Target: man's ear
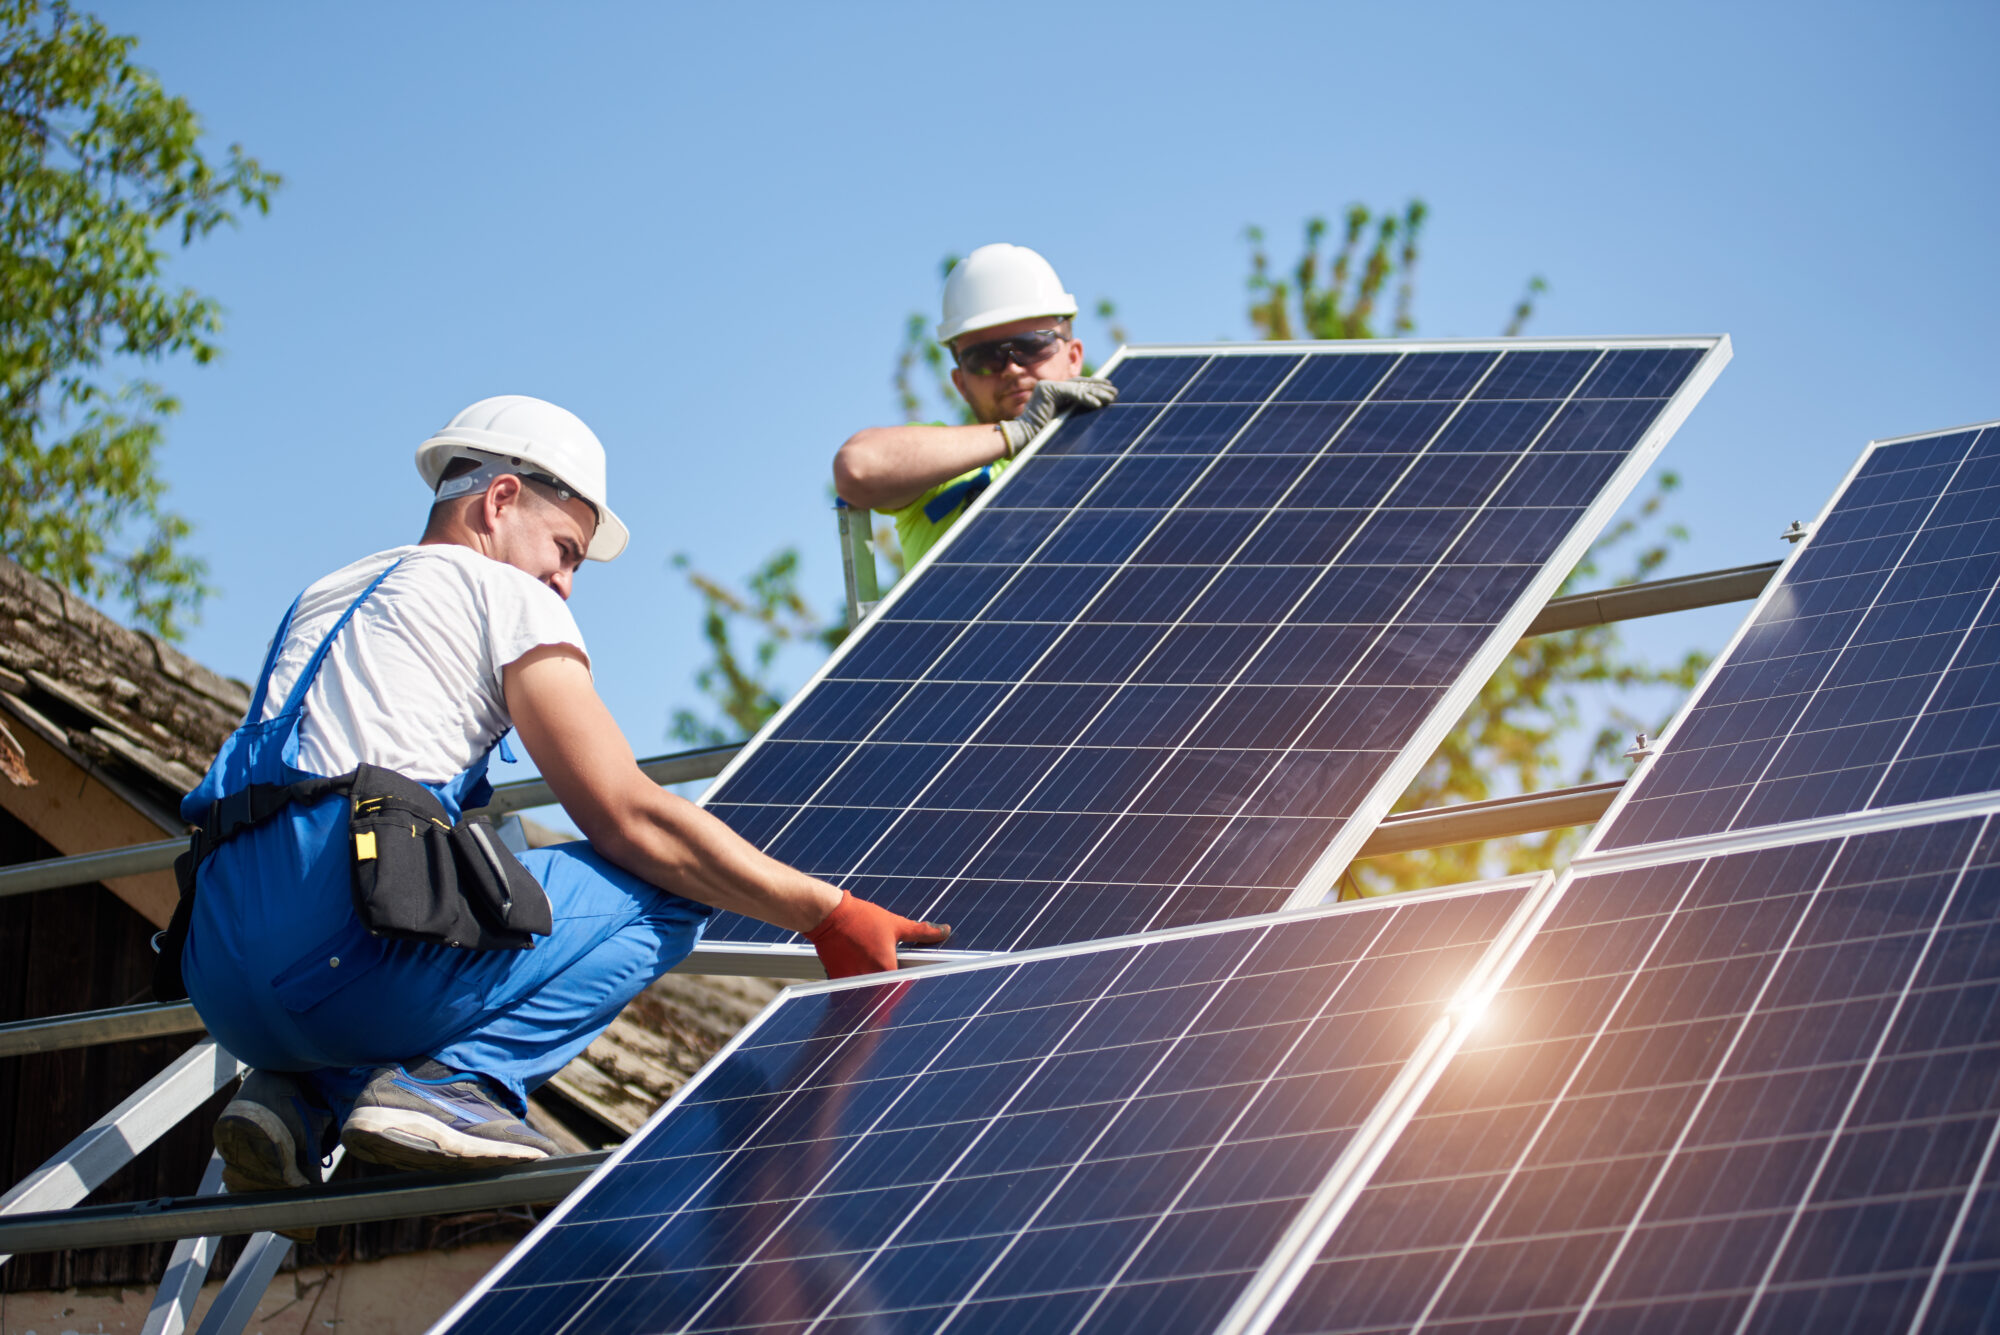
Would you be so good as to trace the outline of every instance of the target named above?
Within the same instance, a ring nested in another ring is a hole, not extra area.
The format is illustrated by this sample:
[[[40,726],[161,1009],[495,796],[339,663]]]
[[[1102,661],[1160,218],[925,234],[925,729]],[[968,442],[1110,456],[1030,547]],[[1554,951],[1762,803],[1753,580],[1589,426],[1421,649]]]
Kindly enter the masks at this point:
[[[493,532],[500,515],[520,505],[523,499],[524,484],[519,476],[511,474],[503,474],[492,481],[481,498],[480,513],[488,532]]]
[[[964,373],[961,368],[954,366],[951,371],[951,379],[955,389],[969,402],[971,397],[967,392],[964,377]]]
[[[1072,338],[1067,345],[1067,352],[1070,369],[1070,378],[1080,377],[1085,357],[1083,344],[1080,338]]]

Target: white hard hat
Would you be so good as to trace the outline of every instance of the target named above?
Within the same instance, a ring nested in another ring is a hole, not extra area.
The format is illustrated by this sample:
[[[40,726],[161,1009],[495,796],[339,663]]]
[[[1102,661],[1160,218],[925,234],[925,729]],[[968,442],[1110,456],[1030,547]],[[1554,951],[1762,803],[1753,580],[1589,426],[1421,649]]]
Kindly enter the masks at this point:
[[[1073,317],[1079,309],[1074,296],[1062,290],[1062,284],[1051,265],[1033,249],[1004,243],[995,243],[979,247],[954,266],[946,280],[943,298],[943,322],[937,327],[937,341],[946,344],[965,333],[1033,317]]]
[[[416,449],[416,466],[434,492],[451,460],[474,452],[480,456],[496,456],[527,471],[544,472],[556,478],[596,509],[598,523],[586,554],[589,560],[610,561],[626,547],[630,532],[607,505],[605,452],[597,437],[579,417],[556,405],[530,396],[504,395],[483,399],[466,408]]]

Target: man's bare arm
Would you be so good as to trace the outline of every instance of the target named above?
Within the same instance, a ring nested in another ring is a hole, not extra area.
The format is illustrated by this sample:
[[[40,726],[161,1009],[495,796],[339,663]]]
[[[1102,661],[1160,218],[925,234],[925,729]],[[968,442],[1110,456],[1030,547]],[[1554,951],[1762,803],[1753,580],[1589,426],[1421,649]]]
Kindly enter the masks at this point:
[[[933,487],[1007,455],[1007,441],[994,425],[942,426],[911,424],[863,429],[850,438],[835,455],[834,470],[836,492],[852,506],[879,511],[902,509]]]
[[[767,856],[699,807],[658,787],[639,770],[630,746],[596,693],[581,653],[566,645],[544,645],[504,668],[503,681],[508,708],[527,750],[567,812],[600,855],[651,883],[699,903],[751,916],[803,934],[819,927],[842,901],[842,890]]]

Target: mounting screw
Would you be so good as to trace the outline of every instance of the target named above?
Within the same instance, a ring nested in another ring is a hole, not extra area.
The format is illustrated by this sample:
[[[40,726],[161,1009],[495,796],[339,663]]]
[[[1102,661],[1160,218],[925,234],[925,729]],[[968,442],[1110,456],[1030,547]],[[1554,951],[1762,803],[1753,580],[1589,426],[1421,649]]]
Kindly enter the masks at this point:
[[[1634,745],[1623,753],[1624,758],[1636,762],[1653,753],[1655,749],[1649,743],[1647,734],[1642,731],[1636,734],[1636,741]]]
[[[1794,520],[1779,536],[1789,543],[1795,544],[1808,536],[1810,529],[1800,521]]]

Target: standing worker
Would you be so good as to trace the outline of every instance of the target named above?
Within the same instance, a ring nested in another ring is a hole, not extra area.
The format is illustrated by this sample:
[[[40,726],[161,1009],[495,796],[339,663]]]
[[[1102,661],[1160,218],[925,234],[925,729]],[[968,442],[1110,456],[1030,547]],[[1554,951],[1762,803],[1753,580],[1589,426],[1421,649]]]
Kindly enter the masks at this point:
[[[254,1069],[215,1126],[230,1191],[314,1185],[334,1134],[355,1156],[404,1169],[467,1169],[545,1158],[557,1147],[525,1123],[526,1095],[583,1049],[640,990],[691,952],[715,909],[735,911],[806,934],[832,977],[894,968],[896,944],[942,944],[950,929],[911,922],[763,855],[716,818],[649,781],[593,686],[588,653],[566,600],[581,562],[617,557],[628,533],[606,502],[604,449],[581,419],[540,399],[508,395],[475,403],[417,449],[417,468],[436,494],[422,542],[366,556],[307,587],[273,638],[244,726],[229,738],[182,813],[198,830],[182,869],[183,903],[166,935],[158,992],[187,994],[220,1044]],[[483,818],[459,818],[489,801],[488,756],[511,727],[586,840],[512,855]]]
[[[888,514],[895,522],[906,571],[917,562],[1039,431],[1064,412],[1095,409],[1115,401],[1117,390],[1108,380],[1081,378],[1084,351],[1071,326],[1078,307],[1046,259],[1027,247],[998,243],[978,247],[952,269],[946,281],[937,338],[954,356],[953,383],[977,419],[974,425],[912,424],[864,429],[847,440],[833,461],[836,491],[849,505]]]

